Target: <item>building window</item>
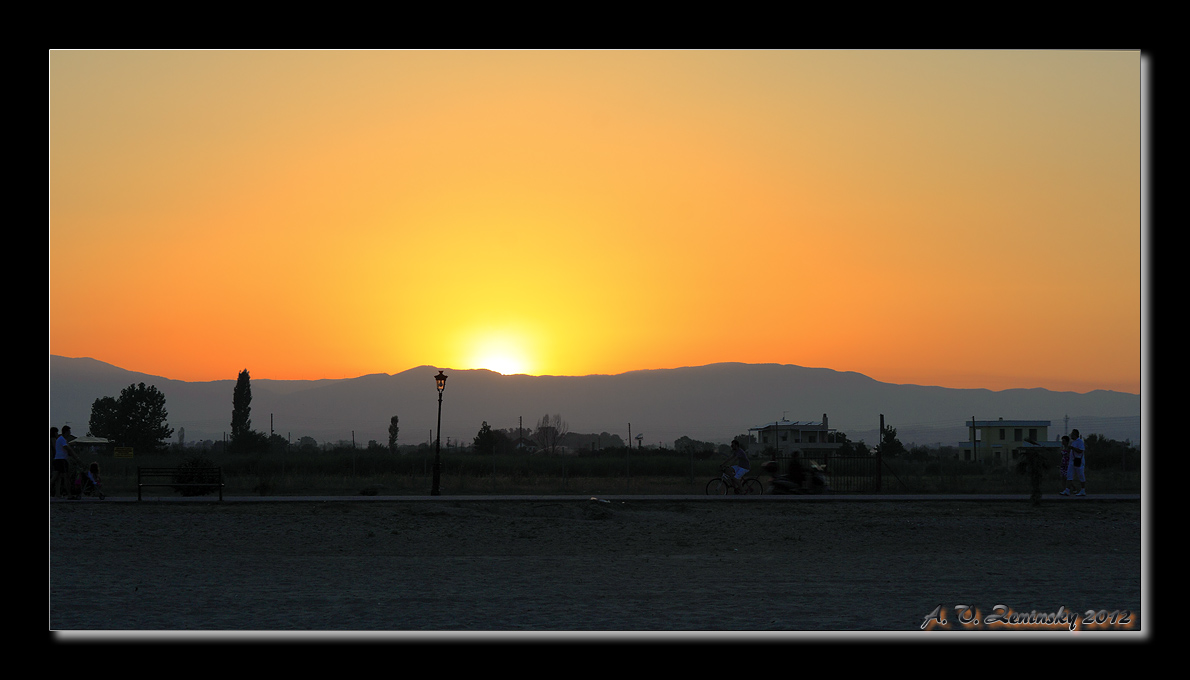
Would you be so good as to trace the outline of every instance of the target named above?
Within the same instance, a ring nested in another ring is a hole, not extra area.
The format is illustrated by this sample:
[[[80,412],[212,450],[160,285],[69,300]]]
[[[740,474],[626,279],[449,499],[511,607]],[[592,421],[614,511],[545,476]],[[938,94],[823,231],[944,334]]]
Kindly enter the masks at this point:
[[[1005,440],[1006,435],[1006,431],[1004,428],[1000,428],[999,431],[999,438],[1001,441]]]
[[[817,439],[816,434],[811,433],[807,435],[808,439],[807,440],[808,443],[816,443]]]
[[[1036,441],[1037,439],[1037,429],[1035,428],[1030,428],[1029,431],[1029,439]]]
[[[1014,441],[1023,441],[1023,430],[1017,427],[1014,431]]]

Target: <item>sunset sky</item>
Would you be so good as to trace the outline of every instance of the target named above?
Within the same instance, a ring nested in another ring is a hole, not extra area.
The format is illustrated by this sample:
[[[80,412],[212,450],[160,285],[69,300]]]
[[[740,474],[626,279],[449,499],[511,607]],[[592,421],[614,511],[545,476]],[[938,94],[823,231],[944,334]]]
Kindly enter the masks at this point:
[[[1126,51],[296,51],[52,51],[49,55],[49,238],[50,352],[187,381],[232,379],[245,367],[254,378],[317,379],[399,372],[419,365],[553,375],[607,374],[723,362],[778,363],[860,372],[880,381],[956,387],[1141,390],[1141,53]]]

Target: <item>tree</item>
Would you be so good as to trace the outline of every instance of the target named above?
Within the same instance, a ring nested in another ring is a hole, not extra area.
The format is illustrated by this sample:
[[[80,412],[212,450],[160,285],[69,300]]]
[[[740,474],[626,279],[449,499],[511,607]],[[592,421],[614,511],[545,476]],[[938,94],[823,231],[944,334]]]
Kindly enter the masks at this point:
[[[96,400],[93,404],[89,427],[89,434],[113,440],[118,444],[132,447],[134,451],[155,452],[165,448],[164,442],[173,435],[174,430],[168,427],[165,395],[154,386],[147,386],[142,382],[123,389],[118,398],[104,397]]]
[[[554,454],[563,437],[569,432],[567,421],[562,420],[560,414],[556,414],[551,418],[547,413],[539,422],[533,438],[542,449],[546,449],[549,453]]]
[[[897,438],[897,433],[896,429],[890,426],[885,426],[880,445],[880,452],[883,457],[896,458],[906,455],[907,451],[903,445]]]
[[[285,453],[289,448],[289,443],[285,438],[278,434],[274,433],[268,437],[268,449],[273,453]]]
[[[912,445],[908,451],[909,460],[918,462],[927,461],[931,458],[930,449],[924,445]]]
[[[269,447],[269,437],[263,433],[256,432],[251,429],[251,402],[252,398],[249,371],[245,369],[239,373],[233,396],[233,409],[231,425],[230,450],[236,452],[257,452],[265,450]]]
[[[97,399],[93,403],[89,424],[88,435],[117,440],[117,432],[122,434],[123,428],[121,418],[119,402],[111,396]]]
[[[699,458],[707,458],[718,449],[715,444],[698,440],[694,440],[687,436],[683,436],[674,441],[674,449],[680,453]]]
[[[832,436],[833,442],[841,445],[837,451],[838,455],[846,457],[854,456],[858,454],[855,442],[852,442],[846,434],[842,432],[835,432]]]
[[[1139,450],[1127,440],[1121,442],[1099,434],[1089,434],[1084,439],[1087,455],[1086,460],[1089,466],[1099,469],[1139,469]]]
[[[390,424],[388,430],[388,445],[390,452],[395,454],[397,451],[397,444],[399,431],[398,420],[398,415],[393,415],[390,420]]]
[[[509,447],[512,444],[508,437],[502,430],[493,430],[485,420],[473,441],[473,450],[478,453],[489,454],[504,453]]]
[[[241,437],[251,430],[251,420],[250,416],[252,399],[249,370],[245,369],[239,373],[233,394],[233,410],[231,424],[231,439],[233,444]]]

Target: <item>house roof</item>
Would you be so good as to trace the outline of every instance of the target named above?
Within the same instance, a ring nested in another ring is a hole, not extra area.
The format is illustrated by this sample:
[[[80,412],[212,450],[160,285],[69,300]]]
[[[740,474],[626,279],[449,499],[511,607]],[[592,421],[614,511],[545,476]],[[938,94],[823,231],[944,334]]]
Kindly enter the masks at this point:
[[[1015,441],[1013,442],[975,442],[980,449],[988,448],[999,449],[1004,449],[1008,448],[1015,449],[1036,447],[1049,449],[1061,447],[1061,441],[1040,441],[1033,443],[1026,441]],[[972,442],[969,440],[963,440],[956,443],[957,448],[962,449],[972,448]]]
[[[1043,448],[1061,448],[1062,444],[1061,441],[1040,441],[1035,443],[1027,441],[1017,448],[1030,448],[1034,447]]]
[[[110,443],[109,439],[97,437],[85,436],[77,437],[70,440],[70,444],[78,444],[82,445],[91,444],[105,444]]]
[[[974,421],[976,427],[1014,427],[1018,426],[1027,427],[1047,427],[1051,425],[1051,421],[1045,420],[1005,420],[999,419],[997,420]],[[972,427],[972,421],[964,421],[964,425],[968,427]]]
[[[768,423],[760,426],[748,428],[751,430],[762,430],[772,428],[776,425],[780,429],[802,429],[833,430],[833,428],[824,428],[822,422],[808,421],[778,421],[780,422]]]

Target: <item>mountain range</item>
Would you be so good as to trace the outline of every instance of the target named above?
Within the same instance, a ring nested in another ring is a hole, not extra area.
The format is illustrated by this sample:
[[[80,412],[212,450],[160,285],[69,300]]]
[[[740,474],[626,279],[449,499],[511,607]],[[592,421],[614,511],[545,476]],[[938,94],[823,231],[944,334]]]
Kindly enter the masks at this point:
[[[559,413],[574,433],[616,433],[624,440],[642,433],[644,446],[671,446],[680,437],[724,443],[754,427],[780,420],[820,422],[826,413],[830,427],[846,434],[852,441],[877,442],[881,414],[904,444],[953,444],[968,438],[964,421],[1004,419],[1051,420],[1051,439],[1072,428],[1138,444],[1141,436],[1141,395],[1102,390],[1083,393],[1030,389],[964,389],[884,383],[855,372],[777,364],[719,363],[695,367],[635,371],[614,375],[562,376],[503,375],[491,371],[442,369],[448,377],[442,400],[442,439],[469,443],[485,421],[494,428],[533,428],[543,415]],[[251,428],[267,433],[271,430],[293,441],[307,435],[321,442],[353,441],[362,448],[372,439],[385,444],[391,416],[399,416],[401,445],[432,441],[439,399],[434,380],[439,367],[422,366],[394,374],[374,374],[348,379],[300,380],[252,379]],[[77,436],[86,433],[92,403],[98,398],[119,395],[121,389],[144,381],[165,394],[169,426],[185,432],[185,441],[220,440],[229,432],[236,370],[226,381],[186,382],[127,370],[93,359],[50,356],[50,425],[70,424]]]

